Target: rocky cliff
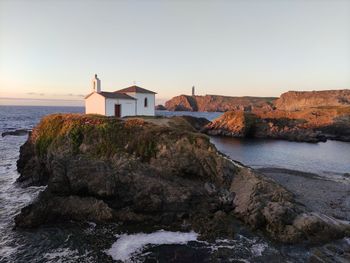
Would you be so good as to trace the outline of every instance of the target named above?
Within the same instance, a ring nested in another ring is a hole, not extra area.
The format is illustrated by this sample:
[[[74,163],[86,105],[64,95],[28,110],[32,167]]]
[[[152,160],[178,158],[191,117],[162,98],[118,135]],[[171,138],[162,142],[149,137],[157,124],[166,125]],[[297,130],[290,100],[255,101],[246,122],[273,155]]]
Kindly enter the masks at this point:
[[[330,107],[350,107],[350,92],[349,88],[344,90],[336,90],[314,91],[291,91],[284,93],[275,101],[275,105],[277,109],[291,111],[299,110],[307,108],[311,108],[319,106]]]
[[[345,141],[350,141],[350,107],[318,107],[316,108],[308,108],[296,111],[286,111],[280,110],[266,111],[256,110],[251,112],[235,111],[227,112],[218,118],[207,124],[203,131],[211,135],[219,135],[235,137],[250,137],[263,138],[284,139],[294,141],[316,142],[331,139]]]
[[[350,107],[350,90],[346,89],[344,90],[307,91],[290,91],[282,94],[279,98],[259,97],[234,97],[214,95],[196,96],[181,95],[173,98],[166,102],[165,105],[166,109],[173,111],[197,111],[222,112],[234,110],[250,111],[259,110],[273,110],[275,109],[287,111],[294,111],[317,107]]]
[[[200,111],[219,112],[223,112],[231,110],[250,110],[256,108],[260,108],[271,109],[272,105],[276,98],[252,97],[234,97],[214,95],[194,96],[181,95],[176,97],[175,97],[165,103],[166,108],[171,111]]]
[[[33,203],[22,209],[20,214],[15,218],[16,227],[36,227],[46,223],[69,220],[104,222],[122,222],[126,224],[137,224],[159,229],[182,230],[194,229],[207,239],[232,236],[234,218],[238,218],[253,229],[259,229],[274,239],[284,242],[299,242],[303,241],[320,242],[349,235],[350,226],[346,223],[309,211],[303,206],[295,202],[292,194],[271,180],[264,178],[252,170],[236,163],[219,153],[206,135],[198,133],[194,127],[196,120],[192,118],[150,118],[144,119],[132,118],[123,120],[91,115],[63,115],[58,114],[45,117],[33,131],[25,144],[21,147],[18,168],[20,175],[17,181],[23,186],[38,185],[48,185]]]

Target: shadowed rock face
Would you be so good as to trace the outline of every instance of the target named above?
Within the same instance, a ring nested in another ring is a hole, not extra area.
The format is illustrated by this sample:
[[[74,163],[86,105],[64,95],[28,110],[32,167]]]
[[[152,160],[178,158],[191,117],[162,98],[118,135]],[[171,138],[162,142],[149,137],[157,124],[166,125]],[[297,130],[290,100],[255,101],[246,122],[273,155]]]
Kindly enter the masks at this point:
[[[16,227],[36,227],[42,224],[68,220],[107,222],[113,221],[140,224],[151,227],[175,230],[186,230],[193,229],[201,233],[202,238],[211,239],[231,236],[234,216],[255,229],[260,229],[276,240],[284,242],[298,242],[306,240],[317,242],[342,237],[349,234],[349,225],[308,211],[301,205],[295,203],[292,194],[271,180],[265,179],[250,169],[237,164],[219,153],[206,136],[197,132],[187,119],[179,117],[168,119],[141,119],[133,118],[124,120],[90,115],[52,115],[44,118],[21,148],[18,170],[21,174],[17,181],[24,186],[33,185],[47,185],[47,187],[32,204],[24,208],[15,219]]]

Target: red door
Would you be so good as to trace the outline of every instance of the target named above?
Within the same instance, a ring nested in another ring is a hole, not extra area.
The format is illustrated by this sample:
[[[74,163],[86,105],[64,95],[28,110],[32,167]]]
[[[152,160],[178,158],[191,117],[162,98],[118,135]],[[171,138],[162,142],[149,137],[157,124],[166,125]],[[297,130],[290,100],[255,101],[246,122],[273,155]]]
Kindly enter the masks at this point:
[[[115,107],[115,117],[121,117],[121,105],[120,104],[116,104]]]

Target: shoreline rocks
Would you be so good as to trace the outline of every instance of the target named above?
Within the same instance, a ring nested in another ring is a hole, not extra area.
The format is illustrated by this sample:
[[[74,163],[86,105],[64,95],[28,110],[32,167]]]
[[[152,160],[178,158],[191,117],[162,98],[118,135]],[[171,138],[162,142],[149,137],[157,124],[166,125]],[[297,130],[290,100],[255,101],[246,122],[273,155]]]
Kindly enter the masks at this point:
[[[227,112],[204,127],[202,131],[210,135],[217,135],[235,137],[244,137],[261,138],[280,139],[303,142],[323,142],[329,139],[335,140],[350,141],[350,107],[341,110],[337,109],[321,108],[314,108],[306,109],[302,111],[292,112],[276,110],[267,112],[258,110],[250,112],[238,111],[233,111]]]
[[[16,227],[28,228],[65,220],[136,223],[161,229],[184,230],[192,229],[200,233],[202,238],[210,240],[219,237],[230,237],[233,233],[232,222],[235,217],[252,228],[260,230],[275,240],[290,243],[307,241],[312,242],[321,242],[349,235],[350,225],[337,220],[329,220],[325,217],[308,211],[305,207],[295,201],[292,194],[272,180],[266,179],[249,168],[237,164],[217,151],[207,136],[197,132],[192,123],[183,117],[146,119],[134,118],[122,120],[100,116],[72,114],[56,114],[45,117],[33,131],[25,144],[21,147],[18,168],[20,175],[17,181],[23,186],[38,185],[48,185],[32,204],[22,209],[15,219]]]

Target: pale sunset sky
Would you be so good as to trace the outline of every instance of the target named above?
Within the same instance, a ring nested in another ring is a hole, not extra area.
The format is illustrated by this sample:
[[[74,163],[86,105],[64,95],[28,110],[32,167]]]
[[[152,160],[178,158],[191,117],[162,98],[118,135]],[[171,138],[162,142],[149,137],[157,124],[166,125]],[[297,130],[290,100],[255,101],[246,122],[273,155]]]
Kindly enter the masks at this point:
[[[0,0],[0,104],[31,105],[83,105],[83,96],[90,92],[92,75],[97,73],[102,83],[102,90],[112,91],[133,85],[134,80],[138,86],[157,92],[158,103],[177,95],[190,93],[194,84],[198,95],[213,94],[232,96],[277,96],[289,90],[317,90],[350,88],[350,0],[309,0],[207,1],[203,0],[173,1],[104,1],[74,0],[70,1]]]

